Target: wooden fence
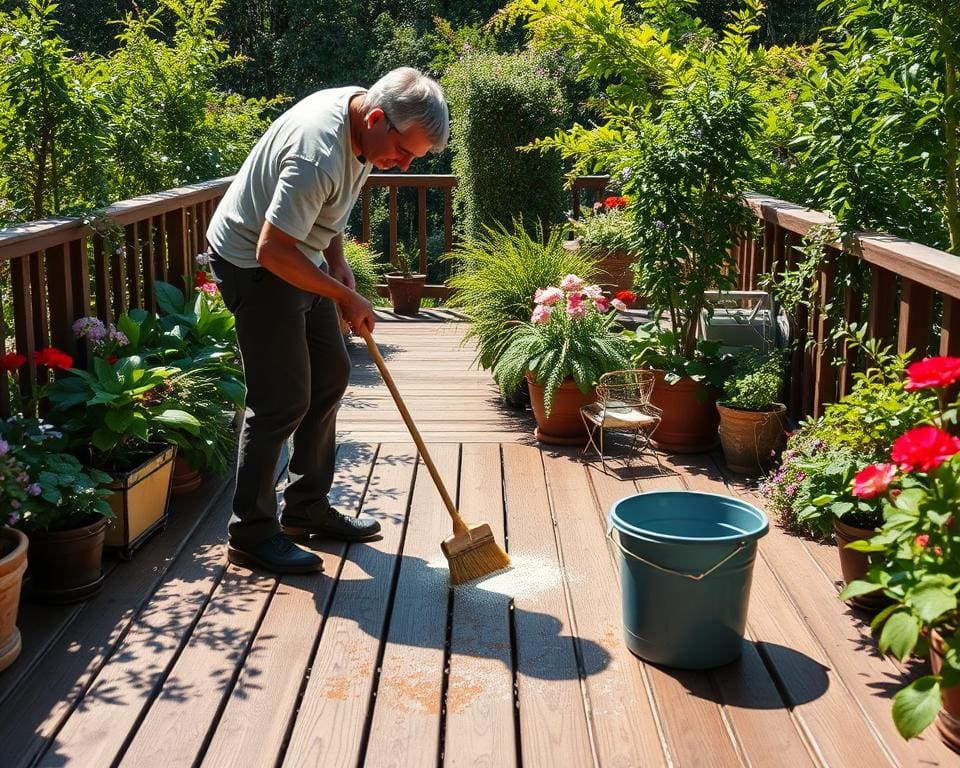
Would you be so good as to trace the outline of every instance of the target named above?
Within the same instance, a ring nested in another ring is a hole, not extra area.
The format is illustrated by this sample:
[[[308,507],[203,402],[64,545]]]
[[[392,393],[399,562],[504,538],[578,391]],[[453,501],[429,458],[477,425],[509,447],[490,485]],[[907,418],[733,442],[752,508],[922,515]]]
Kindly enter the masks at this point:
[[[160,279],[182,287],[194,270],[194,256],[206,249],[204,232],[211,215],[229,182],[228,177],[117,203],[106,210],[100,220],[111,224],[105,229],[73,217],[36,222],[0,231],[0,290],[3,296],[4,322],[0,327],[0,350],[23,353],[29,361],[19,372],[21,386],[27,389],[37,376],[31,353],[51,344],[83,360],[87,348],[71,332],[76,318],[94,314],[106,322],[132,307],[156,309],[153,281]],[[866,322],[871,336],[888,341],[902,352],[912,348],[918,353],[960,354],[960,258],[892,236],[861,236],[846,250],[838,242],[825,246],[828,254],[816,278],[823,299],[827,298],[837,263],[860,264],[870,273],[868,287],[850,286],[843,297],[842,317],[845,322]],[[821,413],[825,404],[848,392],[859,362],[850,350],[831,348],[831,321],[823,312],[801,310],[792,321],[797,345],[791,364],[789,407],[792,417]],[[761,273],[796,265],[804,237],[829,221],[826,215],[768,197],[750,194],[746,200],[761,224],[759,236],[743,235],[736,249],[740,290],[756,289]],[[361,198],[361,239],[369,241],[371,189],[386,186],[390,215],[388,251],[396,253],[398,189],[416,188],[420,270],[427,271],[427,191],[440,188],[444,195],[443,222],[445,250],[453,246],[452,191],[458,180],[450,175],[371,174]],[[602,200],[608,181],[606,176],[577,178],[572,187],[572,213],[577,215],[584,200]],[[0,412],[6,413],[9,401],[6,377],[0,376]],[[446,285],[429,286],[427,296],[446,297]],[[836,356],[845,362],[837,368],[830,363]]]

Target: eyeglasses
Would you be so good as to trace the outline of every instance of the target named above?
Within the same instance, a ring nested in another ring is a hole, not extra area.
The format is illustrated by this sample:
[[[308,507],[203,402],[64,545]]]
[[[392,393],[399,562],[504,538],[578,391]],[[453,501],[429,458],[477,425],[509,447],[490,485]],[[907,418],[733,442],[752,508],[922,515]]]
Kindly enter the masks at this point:
[[[400,137],[404,136],[385,112],[383,112],[384,118],[387,124],[387,132],[393,131]],[[415,154],[411,152],[399,143],[399,138],[395,142],[396,149],[404,155],[406,159],[412,160],[416,158]]]

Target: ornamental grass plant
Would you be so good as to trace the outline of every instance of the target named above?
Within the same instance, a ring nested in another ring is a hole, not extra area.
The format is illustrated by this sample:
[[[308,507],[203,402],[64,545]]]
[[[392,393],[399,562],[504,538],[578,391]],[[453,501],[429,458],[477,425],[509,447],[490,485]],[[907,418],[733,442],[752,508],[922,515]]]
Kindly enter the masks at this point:
[[[465,242],[445,258],[455,261],[455,272],[447,282],[453,292],[448,305],[460,309],[470,317],[471,324],[464,341],[473,340],[477,346],[476,362],[482,369],[493,369],[517,325],[529,321],[534,307],[534,294],[542,286],[559,284],[566,274],[581,275],[584,280],[592,280],[599,274],[595,258],[587,252],[564,249],[561,229],[555,227],[546,234],[538,225],[532,235],[525,230],[521,222],[515,221],[512,230],[504,227],[486,229],[481,237]]]
[[[864,467],[854,478],[850,490],[859,499],[881,502],[884,524],[871,540],[850,544],[850,548],[876,555],[866,580],[851,582],[840,595],[843,600],[880,591],[894,603],[877,615],[871,627],[880,631],[879,649],[902,660],[914,653],[924,654],[930,646],[932,633],[937,631],[943,642],[943,664],[939,672],[916,678],[894,695],[892,713],[897,728],[904,738],[916,737],[932,723],[941,708],[942,691],[960,685],[960,528],[960,437],[955,436],[959,401],[948,403],[946,393],[960,381],[960,357],[931,357],[908,366],[906,390],[936,394],[939,407],[930,423],[906,429],[894,442],[886,460]]]
[[[582,393],[586,394],[603,373],[629,367],[626,338],[613,332],[617,311],[627,307],[619,298],[607,299],[598,285],[588,284],[577,275],[569,274],[558,285],[538,289],[534,296],[535,307],[529,321],[516,326],[494,368],[494,376],[503,392],[513,391],[530,374],[535,381],[544,386],[544,406],[547,416],[551,412],[554,396],[563,381],[570,376]]]

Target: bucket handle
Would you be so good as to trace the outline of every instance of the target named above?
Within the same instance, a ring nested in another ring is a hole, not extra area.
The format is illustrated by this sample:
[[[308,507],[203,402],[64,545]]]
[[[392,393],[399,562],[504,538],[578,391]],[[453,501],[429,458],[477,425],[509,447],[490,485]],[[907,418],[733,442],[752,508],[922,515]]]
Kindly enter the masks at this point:
[[[607,529],[607,536],[617,547],[623,554],[632,557],[637,560],[662,572],[690,579],[694,581],[699,581],[707,577],[722,566],[736,555],[747,546],[748,541],[740,541],[732,552],[727,555],[717,563],[704,572],[697,574],[692,574],[671,569],[647,560],[630,551],[625,548],[619,538],[613,536],[613,528],[612,526]]]

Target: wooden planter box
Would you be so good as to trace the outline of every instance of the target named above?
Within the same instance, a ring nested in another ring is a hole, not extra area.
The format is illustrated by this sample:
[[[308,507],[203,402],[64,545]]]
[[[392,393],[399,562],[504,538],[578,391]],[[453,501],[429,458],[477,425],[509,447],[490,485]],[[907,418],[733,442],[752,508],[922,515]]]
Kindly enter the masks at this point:
[[[115,492],[107,499],[116,517],[108,525],[105,542],[107,548],[118,552],[119,556],[124,559],[131,557],[134,551],[150,534],[164,526],[166,522],[176,448],[172,445],[159,447],[157,453],[135,468],[126,472],[110,472],[115,480],[107,486]]]

